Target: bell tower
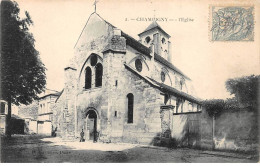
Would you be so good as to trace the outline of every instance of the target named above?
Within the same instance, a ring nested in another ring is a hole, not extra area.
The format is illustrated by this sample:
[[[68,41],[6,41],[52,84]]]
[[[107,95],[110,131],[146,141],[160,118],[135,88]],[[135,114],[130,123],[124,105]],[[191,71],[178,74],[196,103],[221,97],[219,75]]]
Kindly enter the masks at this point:
[[[171,36],[163,30],[159,24],[155,21],[153,21],[144,31],[139,34],[138,35],[140,39],[139,41],[144,45],[150,48],[150,47],[153,42],[154,46],[154,49],[155,53],[162,57],[170,62],[171,62],[171,45],[170,38]]]

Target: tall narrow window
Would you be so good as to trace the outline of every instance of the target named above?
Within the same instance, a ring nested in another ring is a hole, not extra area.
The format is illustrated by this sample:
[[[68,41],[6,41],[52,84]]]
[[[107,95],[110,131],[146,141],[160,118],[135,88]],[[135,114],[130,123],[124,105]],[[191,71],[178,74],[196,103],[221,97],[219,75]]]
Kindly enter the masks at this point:
[[[91,87],[91,80],[92,72],[90,67],[87,67],[85,73],[85,89],[90,89]]]
[[[103,68],[102,64],[98,63],[96,66],[96,82],[95,83],[96,87],[98,87],[102,86],[102,82]]]
[[[130,93],[127,95],[128,105],[128,118],[127,122],[129,123],[133,123],[133,111],[134,97],[132,93]]]

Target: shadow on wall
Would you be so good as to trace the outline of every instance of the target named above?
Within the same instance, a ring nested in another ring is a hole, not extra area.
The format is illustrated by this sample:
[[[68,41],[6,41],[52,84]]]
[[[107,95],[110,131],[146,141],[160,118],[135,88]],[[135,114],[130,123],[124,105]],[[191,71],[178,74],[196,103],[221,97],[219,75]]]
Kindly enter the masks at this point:
[[[165,133],[157,133],[156,136],[155,136],[150,144],[151,145],[155,146],[159,146],[171,148],[186,147],[188,147],[188,143],[187,145],[188,139],[188,133],[184,133],[184,135],[181,140],[177,140],[176,138],[168,137],[164,137]]]
[[[199,148],[200,142],[200,135],[199,130],[196,130],[196,128],[199,128],[198,123],[194,126],[194,123],[191,123],[191,119],[190,121],[188,115],[176,115],[174,119],[175,120],[174,122],[172,131],[169,129],[162,133],[157,133],[150,144],[150,145],[167,147],[171,148],[186,147]]]

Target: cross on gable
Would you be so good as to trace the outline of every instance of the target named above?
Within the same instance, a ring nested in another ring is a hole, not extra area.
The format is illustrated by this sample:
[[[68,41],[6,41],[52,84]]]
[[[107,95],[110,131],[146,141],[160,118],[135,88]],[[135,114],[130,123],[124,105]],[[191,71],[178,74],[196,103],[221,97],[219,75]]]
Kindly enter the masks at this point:
[[[96,11],[96,6],[99,1],[95,0],[94,4],[93,4],[95,7],[95,13]]]

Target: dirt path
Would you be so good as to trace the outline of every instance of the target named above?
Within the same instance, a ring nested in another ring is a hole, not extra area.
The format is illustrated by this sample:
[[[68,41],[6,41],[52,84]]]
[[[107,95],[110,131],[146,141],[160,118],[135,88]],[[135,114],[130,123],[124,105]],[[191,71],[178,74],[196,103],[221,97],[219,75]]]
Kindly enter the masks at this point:
[[[1,162],[26,162],[56,162],[73,162],[71,163],[94,162],[138,162],[161,163],[170,162],[181,163],[194,162],[198,163],[209,162],[219,163],[226,162],[237,162],[242,163],[253,162],[257,162],[257,159],[251,155],[222,152],[205,151],[190,149],[171,149],[159,147],[146,146],[129,144],[109,144],[86,142],[65,142],[58,138],[45,138],[37,136],[13,136],[11,140],[1,139]]]

